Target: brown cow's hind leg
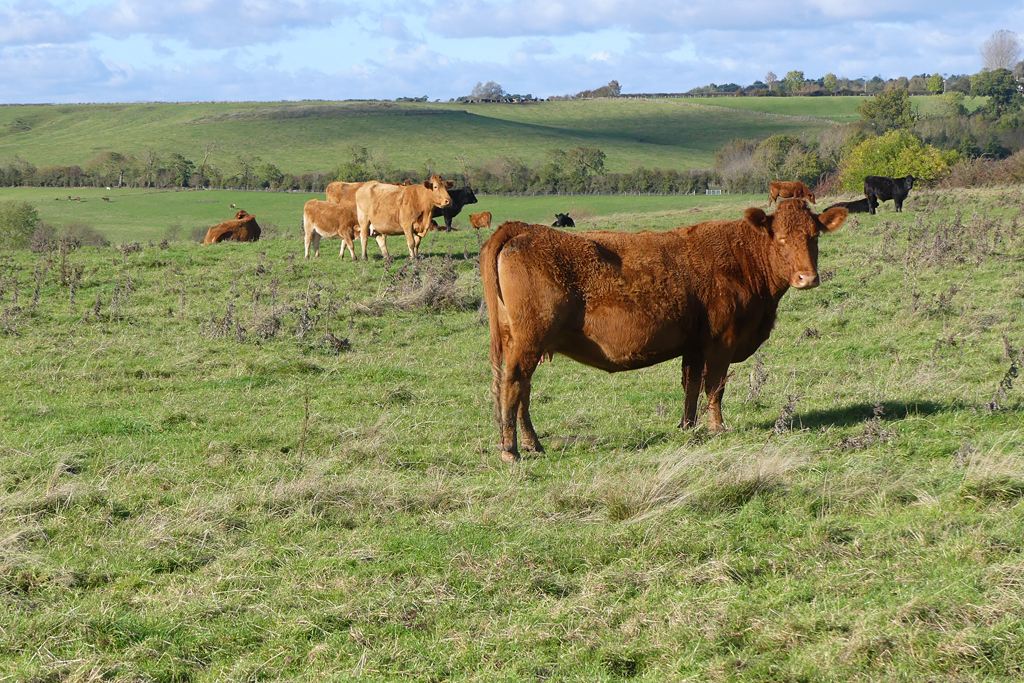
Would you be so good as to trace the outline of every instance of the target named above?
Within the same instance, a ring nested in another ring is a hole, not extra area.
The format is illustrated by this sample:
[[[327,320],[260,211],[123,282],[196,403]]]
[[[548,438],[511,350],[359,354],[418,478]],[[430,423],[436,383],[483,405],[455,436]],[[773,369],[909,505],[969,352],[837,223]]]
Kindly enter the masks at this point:
[[[501,437],[502,459],[506,462],[511,462],[519,458],[516,429],[518,420],[523,424],[524,449],[538,451],[542,449],[529,416],[529,398],[531,378],[539,359],[536,354],[526,355],[517,350],[507,351],[501,390]]]
[[[682,382],[685,392],[684,412],[680,428],[686,429],[695,427],[697,418],[697,406],[703,379],[704,364],[703,360],[687,362],[683,360]]]

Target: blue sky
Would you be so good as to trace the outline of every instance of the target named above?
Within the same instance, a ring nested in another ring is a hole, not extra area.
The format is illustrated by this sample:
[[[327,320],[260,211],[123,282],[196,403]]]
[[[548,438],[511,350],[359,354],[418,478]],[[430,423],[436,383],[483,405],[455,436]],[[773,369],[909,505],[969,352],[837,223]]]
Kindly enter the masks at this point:
[[[781,77],[793,69],[815,78],[829,72],[848,77],[892,77],[922,73],[974,73],[981,69],[979,46],[997,29],[1024,32],[1024,2],[926,0],[788,0],[784,4],[751,0],[612,0],[576,1],[550,0],[405,0],[401,2],[314,0],[0,0],[0,103],[338,99],[416,97],[445,100],[469,93],[477,82],[496,81],[509,92],[545,97],[596,88],[616,78],[626,92],[678,92],[711,82],[748,84],[772,71]]]

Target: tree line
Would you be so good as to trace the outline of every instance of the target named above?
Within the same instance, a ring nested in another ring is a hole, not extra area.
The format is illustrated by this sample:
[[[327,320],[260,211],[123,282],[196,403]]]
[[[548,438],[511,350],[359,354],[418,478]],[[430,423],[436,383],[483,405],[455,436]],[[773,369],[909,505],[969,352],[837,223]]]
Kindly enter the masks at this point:
[[[543,162],[532,165],[517,157],[505,156],[474,162],[460,157],[458,171],[439,169],[435,161],[427,159],[419,169],[404,169],[394,166],[384,154],[354,144],[344,152],[342,161],[335,169],[295,174],[282,172],[276,165],[251,154],[239,154],[226,166],[193,160],[176,153],[162,157],[152,152],[137,154],[107,151],[97,156],[85,165],[39,167],[18,157],[0,162],[0,187],[29,186],[63,188],[89,187],[174,188],[197,188],[323,192],[329,182],[336,180],[351,182],[377,180],[400,183],[407,179],[418,182],[436,173],[489,194],[690,194],[704,191],[718,182],[718,175],[712,170],[682,171],[671,169],[653,169],[640,166],[623,173],[608,172],[605,166],[606,154],[594,146],[549,150]]]

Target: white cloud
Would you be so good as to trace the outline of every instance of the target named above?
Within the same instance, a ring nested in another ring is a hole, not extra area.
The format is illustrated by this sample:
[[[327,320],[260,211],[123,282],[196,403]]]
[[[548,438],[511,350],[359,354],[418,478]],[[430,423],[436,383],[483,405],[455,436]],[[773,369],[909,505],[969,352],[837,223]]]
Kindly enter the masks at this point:
[[[604,50],[599,52],[591,54],[588,58],[591,61],[612,62],[612,55],[608,50]]]
[[[13,6],[0,9],[0,45],[11,46],[15,45],[64,43],[84,38],[88,35],[82,31],[81,22],[73,15],[64,12],[48,2],[42,1],[22,0]]]

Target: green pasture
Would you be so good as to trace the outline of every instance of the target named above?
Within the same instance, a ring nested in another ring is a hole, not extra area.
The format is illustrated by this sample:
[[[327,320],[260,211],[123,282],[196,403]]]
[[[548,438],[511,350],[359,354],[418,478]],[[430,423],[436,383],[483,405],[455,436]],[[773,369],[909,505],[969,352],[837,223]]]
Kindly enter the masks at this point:
[[[532,417],[547,451],[507,467],[499,458],[490,395],[489,339],[478,274],[479,232],[430,233],[416,264],[394,243],[394,261],[338,261],[336,240],[325,240],[320,260],[305,261],[294,225],[304,196],[234,193],[125,193],[73,204],[23,192],[57,225],[94,210],[93,226],[119,236],[111,246],[0,254],[0,412],[0,682],[400,681],[1010,682],[1024,678],[1024,404],[1019,372],[1024,360],[1024,225],[1020,187],[946,194],[914,188],[900,215],[886,202],[876,217],[859,215],[820,242],[821,287],[785,295],[773,336],[752,359],[733,367],[724,398],[725,434],[678,430],[682,407],[679,361],[612,376],[557,356],[539,368],[533,382]],[[505,217],[541,220],[577,201],[579,228],[660,229],[710,218],[738,218],[755,197],[513,199],[487,197],[478,206]],[[231,201],[281,224],[274,236],[253,244],[198,245],[181,238],[158,243],[170,223],[220,219]]]
[[[233,218],[239,208],[254,214],[261,225],[299,235],[304,204],[312,198],[325,199],[324,194],[218,190],[167,190],[72,188],[0,188],[0,201],[28,202],[36,208],[41,220],[60,226],[84,222],[115,243],[190,236],[222,221]],[[454,228],[469,229],[468,214],[491,211],[493,225],[509,220],[548,224],[553,223],[555,212],[584,218],[617,214],[647,214],[653,212],[681,212],[704,208],[762,203],[767,199],[762,195],[708,196],[544,196],[524,198],[478,195],[478,203],[467,206],[454,222]],[[685,216],[679,216],[680,225],[685,222]]]
[[[597,147],[605,151],[608,171],[626,171],[634,167],[692,169],[712,167],[715,152],[733,138],[765,138],[778,132],[815,137],[831,124],[822,122],[780,119],[745,112],[681,106],[673,101],[598,100],[578,102],[549,102],[526,105],[359,102],[239,103],[68,105],[0,106],[0,160],[18,156],[38,166],[84,164],[106,150],[142,155],[150,149],[163,157],[176,152],[199,164],[210,146],[214,146],[209,162],[230,168],[238,154],[251,154],[276,165],[284,172],[333,171],[354,144],[383,155],[398,169],[418,170],[430,161],[433,168],[449,172],[461,170],[463,163],[478,163],[501,156],[516,157],[534,166],[544,162],[550,149],[583,146]]]

